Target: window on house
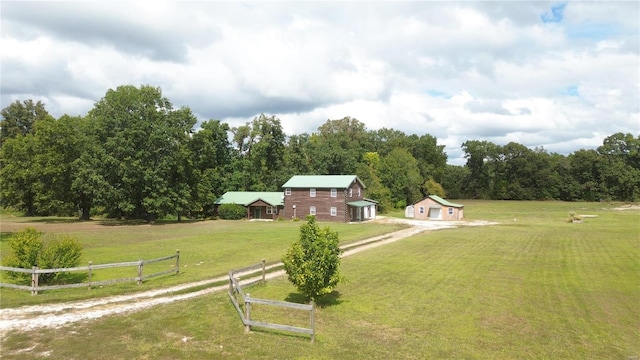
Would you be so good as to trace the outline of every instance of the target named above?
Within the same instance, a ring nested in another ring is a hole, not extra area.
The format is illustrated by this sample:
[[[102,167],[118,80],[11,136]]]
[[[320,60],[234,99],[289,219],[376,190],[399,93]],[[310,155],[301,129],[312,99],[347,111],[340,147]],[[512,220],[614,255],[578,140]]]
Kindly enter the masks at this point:
[[[310,191],[310,197],[316,197],[316,190],[315,188],[311,188]]]
[[[424,214],[425,208],[422,206],[419,207],[419,212],[420,214]]]
[[[286,188],[285,191],[285,195],[291,195],[291,190],[290,188]]]
[[[331,191],[331,197],[333,198],[337,197],[337,190],[336,188],[332,188]]]
[[[316,207],[314,206],[310,206],[310,210],[309,211],[310,215],[316,215]]]
[[[349,188],[349,197],[352,197],[353,195],[353,189],[351,188]]]
[[[453,215],[454,211],[455,210],[451,207],[448,208],[448,213],[449,215]]]
[[[362,196],[361,195],[361,190],[358,186],[358,197]]]
[[[331,206],[330,211],[331,216],[337,216],[337,207],[332,207]]]
[[[266,209],[266,214],[275,214],[274,208],[271,206],[267,206]]]

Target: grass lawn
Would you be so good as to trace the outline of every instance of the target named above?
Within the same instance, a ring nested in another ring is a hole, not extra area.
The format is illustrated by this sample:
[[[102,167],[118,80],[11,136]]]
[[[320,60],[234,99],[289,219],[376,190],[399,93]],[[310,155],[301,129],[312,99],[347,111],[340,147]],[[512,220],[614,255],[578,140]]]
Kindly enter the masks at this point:
[[[345,258],[341,268],[347,281],[339,285],[328,304],[318,309],[316,342],[311,344],[307,337],[258,329],[247,334],[226,294],[215,294],[122,316],[115,316],[60,328],[10,334],[1,340],[2,359],[49,358],[106,358],[273,359],[422,359],[435,358],[530,359],[636,359],[640,354],[640,242],[639,211],[612,211],[608,204],[545,202],[500,202],[463,201],[466,218],[502,221],[500,225],[429,232]],[[300,298],[295,289],[282,278],[245,290],[253,296],[280,300]],[[275,312],[266,308],[254,308],[254,317],[305,326],[306,314]],[[568,211],[599,216],[578,224],[567,223]]]
[[[90,260],[95,264],[115,263],[157,258],[175,254],[176,249],[180,249],[180,273],[151,279],[139,286],[132,282],[95,288],[89,292],[86,288],[46,291],[32,297],[29,292],[2,288],[0,307],[13,307],[22,305],[55,302],[118,294],[213,278],[227,273],[231,268],[239,268],[259,263],[263,258],[269,263],[278,262],[294,240],[298,237],[301,222],[280,222],[226,221],[222,220],[150,225],[120,225],[116,222],[79,222],[72,219],[50,218],[3,218],[0,224],[2,235],[0,239],[0,253],[3,257],[11,251],[8,242],[12,233],[8,229],[16,231],[27,226],[34,226],[45,233],[67,233],[78,239],[84,249],[81,265],[86,266]],[[343,244],[400,229],[404,225],[368,223],[347,224],[341,223],[321,223],[320,226],[330,226],[333,231],[337,231]],[[92,281],[136,277],[137,267],[119,268],[93,271]],[[163,270],[175,265],[174,260],[145,266],[145,275]]]

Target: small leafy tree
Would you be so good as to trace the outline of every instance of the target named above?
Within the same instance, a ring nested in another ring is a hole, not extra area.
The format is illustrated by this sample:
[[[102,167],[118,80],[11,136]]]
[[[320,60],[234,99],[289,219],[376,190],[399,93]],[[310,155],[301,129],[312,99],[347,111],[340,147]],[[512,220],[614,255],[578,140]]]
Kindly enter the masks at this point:
[[[432,178],[430,178],[425,182],[424,187],[427,195],[435,195],[444,198],[446,194],[445,191],[441,185]]]
[[[38,257],[38,267],[43,268],[50,269],[75,267],[79,265],[82,254],[82,246],[74,239],[67,235],[62,235],[49,241],[41,250]],[[39,281],[46,284],[56,282],[65,281],[71,274],[69,273],[59,272],[57,273],[52,273],[40,274]]]
[[[19,268],[30,269],[34,266],[37,266],[38,255],[43,247],[43,244],[40,238],[41,234],[34,229],[28,227],[12,236],[9,241],[9,245],[13,252],[5,257],[4,262],[5,266]],[[14,272],[10,271],[6,273],[8,277],[21,282],[30,280],[31,276],[30,274]]]
[[[45,242],[41,238],[41,233],[32,228],[26,228],[16,234],[10,239],[9,244],[12,249],[12,253],[7,256],[4,261],[5,266],[19,268],[30,269],[34,266],[44,269],[59,268],[67,268],[79,266],[82,253],[82,246],[74,239],[65,235],[57,237]],[[68,273],[48,273],[39,275],[39,282],[45,284],[65,279]],[[31,275],[26,273],[8,272],[9,277],[20,282],[29,282]]]
[[[221,219],[232,220],[244,219],[247,215],[247,211],[245,207],[241,205],[237,204],[221,204],[218,209],[218,213]]]
[[[337,233],[331,231],[329,227],[321,228],[316,224],[315,217],[310,215],[307,219],[307,223],[300,226],[300,237],[298,241],[294,242],[283,258],[284,267],[290,282],[309,300],[316,300],[323,295],[330,293],[341,280],[339,273],[340,257],[339,239]]]

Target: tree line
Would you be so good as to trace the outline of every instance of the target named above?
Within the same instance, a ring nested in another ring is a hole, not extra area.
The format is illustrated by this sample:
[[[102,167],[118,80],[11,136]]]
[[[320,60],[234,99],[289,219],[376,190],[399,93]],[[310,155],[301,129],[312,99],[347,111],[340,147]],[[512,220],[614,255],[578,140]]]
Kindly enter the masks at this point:
[[[64,115],[56,119],[46,112],[44,104],[30,100],[16,101],[3,109],[0,125],[0,194],[3,207],[11,207],[28,215],[64,215],[79,214],[84,220],[93,215],[151,220],[169,215],[207,218],[213,214],[213,202],[226,191],[281,191],[281,185],[295,174],[357,174],[366,185],[367,197],[378,200],[381,211],[403,207],[431,194],[452,198],[589,201],[617,200],[634,201],[640,199],[640,135],[617,133],[607,137],[596,150],[579,150],[567,156],[548,152],[542,148],[531,149],[513,142],[500,146],[484,140],[469,140],[462,144],[467,162],[462,166],[447,164],[447,154],[434,136],[410,134],[388,128],[369,131],[362,122],[350,117],[327,121],[312,133],[285,135],[279,118],[262,114],[244,125],[233,127],[218,120],[206,120],[197,126],[197,119],[188,107],[174,108],[159,88],[145,85],[138,87],[128,85],[109,90],[84,117]]]

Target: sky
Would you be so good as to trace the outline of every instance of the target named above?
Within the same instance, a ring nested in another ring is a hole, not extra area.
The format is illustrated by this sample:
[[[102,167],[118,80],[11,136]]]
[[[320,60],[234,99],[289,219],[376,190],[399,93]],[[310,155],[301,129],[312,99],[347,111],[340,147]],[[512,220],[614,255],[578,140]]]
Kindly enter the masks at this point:
[[[313,132],[329,119],[356,118],[370,130],[390,128],[411,134],[435,136],[447,152],[449,164],[465,164],[461,143],[468,140],[486,140],[502,146],[513,141],[531,148],[539,147],[565,155],[580,149],[597,148],[607,136],[619,132],[640,135],[640,2],[534,1],[437,2],[367,1],[224,2],[202,1],[125,1],[42,2],[0,1],[0,95],[2,109],[17,100],[41,100],[54,118],[65,114],[83,117],[106,92],[121,85],[157,86],[176,108],[188,106],[200,121],[216,119],[237,127],[261,114],[278,116],[287,135]]]

